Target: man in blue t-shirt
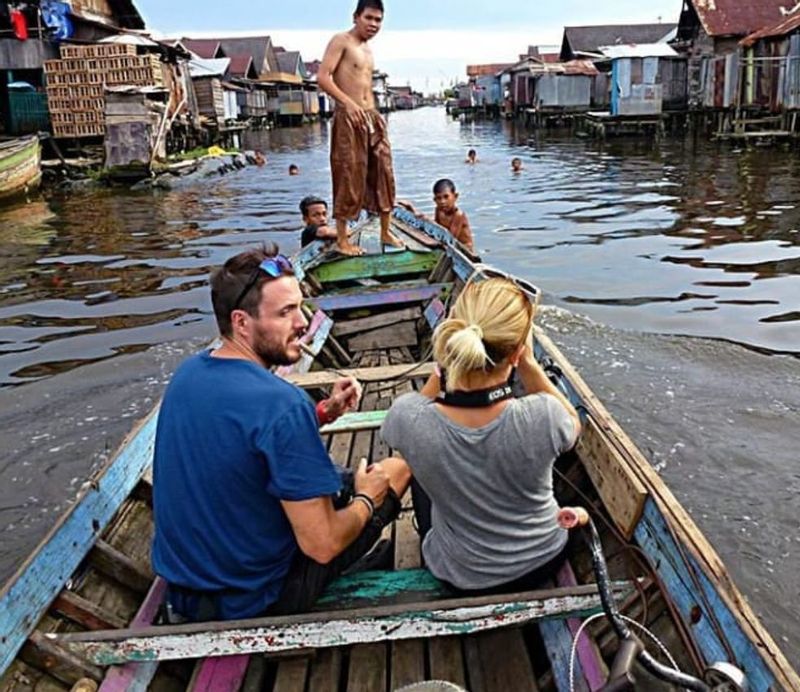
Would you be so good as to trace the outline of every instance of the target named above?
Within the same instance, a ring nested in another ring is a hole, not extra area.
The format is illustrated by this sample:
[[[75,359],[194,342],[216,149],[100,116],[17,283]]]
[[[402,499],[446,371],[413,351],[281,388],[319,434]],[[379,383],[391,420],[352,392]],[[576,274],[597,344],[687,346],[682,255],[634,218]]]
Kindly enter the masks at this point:
[[[212,301],[222,340],[221,347],[192,356],[178,368],[164,395],[157,428],[154,462],[155,535],[152,555],[154,570],[168,582],[167,605],[175,620],[234,619],[307,610],[331,581],[371,548],[386,524],[395,519],[411,476],[403,459],[388,458],[367,468],[365,463],[352,475],[334,466],[319,435],[319,426],[358,406],[361,390],[353,378],[344,378],[333,387],[331,397],[315,406],[302,390],[270,373],[269,367],[293,364],[301,357],[300,340],[308,325],[301,309],[303,297],[289,261],[272,246],[237,254],[211,277]]]

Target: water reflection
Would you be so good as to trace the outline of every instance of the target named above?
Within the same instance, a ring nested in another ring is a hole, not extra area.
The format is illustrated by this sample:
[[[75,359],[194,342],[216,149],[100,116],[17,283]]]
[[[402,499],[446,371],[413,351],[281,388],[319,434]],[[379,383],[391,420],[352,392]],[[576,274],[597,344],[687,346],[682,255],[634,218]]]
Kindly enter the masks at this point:
[[[430,186],[439,177],[454,179],[485,259],[539,283],[553,300],[618,327],[725,339],[772,351],[800,353],[800,190],[800,160],[789,151],[732,148],[686,141],[597,143],[530,133],[510,123],[460,124],[447,119],[442,109],[393,114],[390,119],[399,194],[424,209],[432,209]],[[297,248],[298,200],[309,192],[330,198],[327,125],[247,134],[245,145],[268,152],[268,164],[165,193],[101,192],[60,194],[0,211],[0,384],[19,384],[91,361],[181,338],[190,325],[204,324],[213,331],[206,285],[208,272],[237,250],[264,240],[278,241],[286,252]],[[468,148],[477,148],[480,163],[466,167],[463,158]],[[522,156],[526,170],[517,175],[510,171],[511,157]],[[300,166],[301,176],[287,176],[290,163]]]

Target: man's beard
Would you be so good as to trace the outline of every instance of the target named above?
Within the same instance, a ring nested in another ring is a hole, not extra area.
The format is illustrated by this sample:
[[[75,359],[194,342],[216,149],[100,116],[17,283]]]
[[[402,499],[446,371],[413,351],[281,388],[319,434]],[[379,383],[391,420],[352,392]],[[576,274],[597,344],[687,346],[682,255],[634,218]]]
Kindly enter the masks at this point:
[[[264,363],[269,365],[284,366],[289,366],[294,364],[300,360],[302,353],[299,349],[297,355],[291,355],[288,351],[288,344],[280,342],[259,331],[255,336],[255,341],[252,347],[254,351]]]

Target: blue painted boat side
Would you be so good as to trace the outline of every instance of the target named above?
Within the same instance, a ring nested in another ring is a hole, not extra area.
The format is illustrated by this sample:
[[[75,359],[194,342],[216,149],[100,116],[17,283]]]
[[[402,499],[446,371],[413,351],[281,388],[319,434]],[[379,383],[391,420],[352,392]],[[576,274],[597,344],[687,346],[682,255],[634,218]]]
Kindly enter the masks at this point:
[[[73,507],[51,531],[37,550],[10,581],[0,595],[0,674],[6,670],[34,627],[105,529],[120,506],[130,494],[152,460],[158,411],[153,411],[133,437],[126,441],[115,459],[78,499]]]
[[[725,603],[700,566],[686,548],[683,552],[691,565],[686,565],[680,551],[667,526],[666,520],[651,497],[646,503],[644,513],[635,531],[635,538],[656,568],[684,621],[689,627],[701,651],[709,663],[728,660],[728,656],[717,632],[712,625],[710,607],[738,660],[730,662],[745,670],[752,692],[764,692],[775,688],[776,681],[755,645],[742,630],[736,617]],[[687,571],[692,568],[705,598],[700,597],[697,587]],[[693,624],[692,612],[700,607],[701,617]]]

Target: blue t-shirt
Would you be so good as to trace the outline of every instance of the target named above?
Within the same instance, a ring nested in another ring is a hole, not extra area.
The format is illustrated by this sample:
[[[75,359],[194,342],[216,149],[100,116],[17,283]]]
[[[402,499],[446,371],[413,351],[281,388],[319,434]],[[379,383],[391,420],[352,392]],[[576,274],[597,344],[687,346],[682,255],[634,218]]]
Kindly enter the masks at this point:
[[[155,535],[152,554],[154,571],[171,584],[199,591],[227,590],[221,601],[221,617],[228,619],[256,616],[277,599],[298,544],[279,501],[299,501],[336,494],[341,488],[340,478],[320,438],[315,406],[304,392],[250,361],[217,358],[204,351],[180,365],[165,393],[158,420],[154,461]]]

